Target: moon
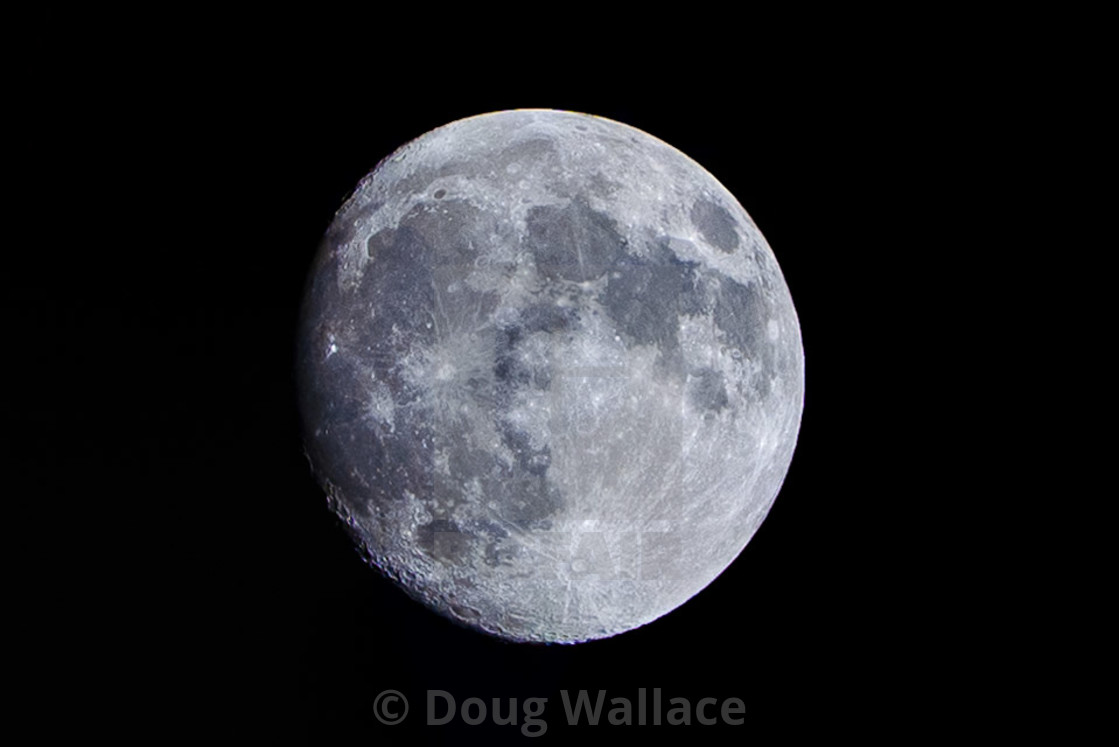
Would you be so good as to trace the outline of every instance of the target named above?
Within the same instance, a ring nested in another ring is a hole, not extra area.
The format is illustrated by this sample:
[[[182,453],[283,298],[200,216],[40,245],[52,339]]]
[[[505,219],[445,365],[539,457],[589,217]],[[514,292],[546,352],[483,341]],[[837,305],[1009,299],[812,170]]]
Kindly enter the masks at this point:
[[[745,210],[711,174],[676,149],[638,129],[600,117],[554,110],[515,110],[473,116],[436,129],[399,148],[362,180],[331,223],[311,268],[300,324],[298,370],[306,453],[329,502],[371,563],[429,608],[471,628],[517,642],[573,643],[608,637],[648,623],[676,609],[714,580],[741,552],[771,508],[792,460],[803,408],[804,370],[799,318],[773,252]]]

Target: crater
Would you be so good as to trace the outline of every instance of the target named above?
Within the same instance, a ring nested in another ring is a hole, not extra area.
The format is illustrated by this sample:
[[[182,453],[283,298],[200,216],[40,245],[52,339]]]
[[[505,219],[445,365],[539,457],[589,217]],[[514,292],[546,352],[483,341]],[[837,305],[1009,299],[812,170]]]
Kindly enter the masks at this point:
[[[735,227],[734,220],[728,211],[721,206],[709,201],[700,199],[694,204],[690,213],[690,218],[693,224],[708,243],[725,253],[731,253],[739,246],[739,240]]]
[[[369,258],[375,258],[379,255],[387,248],[391,247],[394,241],[396,231],[390,228],[378,232],[370,236],[366,243],[366,253]]]

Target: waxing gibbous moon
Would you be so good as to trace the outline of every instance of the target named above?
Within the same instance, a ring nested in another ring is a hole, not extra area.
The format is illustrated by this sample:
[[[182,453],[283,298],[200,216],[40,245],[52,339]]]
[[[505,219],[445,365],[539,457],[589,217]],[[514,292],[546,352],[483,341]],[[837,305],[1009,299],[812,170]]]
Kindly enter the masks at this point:
[[[801,417],[804,383],[801,334],[791,297],[772,251],[746,212],[717,180],[686,155],[640,130],[600,117],[551,110],[516,110],[475,116],[438,128],[401,147],[366,176],[337,214],[314,261],[304,302],[298,365],[307,454],[333,508],[373,564],[428,607],[463,624],[510,640],[567,643],[607,637],[641,626],[675,609],[709,584],[742,550],[767,514],[790,466]]]

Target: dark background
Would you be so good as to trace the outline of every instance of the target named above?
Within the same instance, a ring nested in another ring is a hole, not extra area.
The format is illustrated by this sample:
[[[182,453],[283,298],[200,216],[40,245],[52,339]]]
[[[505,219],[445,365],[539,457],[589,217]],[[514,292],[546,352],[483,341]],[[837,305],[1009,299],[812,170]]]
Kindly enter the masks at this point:
[[[439,60],[383,82],[376,64],[309,70],[299,54],[209,53],[184,47],[182,54],[104,52],[97,65],[33,75],[36,58],[22,71],[28,105],[16,118],[31,166],[23,178],[22,239],[6,294],[12,369],[28,379],[4,407],[21,443],[12,467],[20,505],[85,542],[36,543],[36,568],[63,569],[55,585],[24,577],[35,610],[61,603],[58,614],[25,613],[19,619],[66,650],[67,667],[46,673],[116,704],[101,713],[168,730],[257,737],[357,739],[385,744],[516,738],[513,727],[421,726],[425,690],[444,689],[458,697],[548,697],[548,742],[569,742],[558,691],[586,689],[634,699],[637,687],[662,687],[665,697],[744,699],[746,726],[672,729],[675,739],[741,740],[760,734],[881,736],[944,728],[944,709],[967,710],[956,655],[983,648],[967,619],[970,595],[946,587],[957,530],[941,514],[955,510],[938,465],[966,458],[948,436],[937,388],[929,352],[948,345],[945,313],[924,302],[931,275],[945,276],[927,253],[948,214],[963,211],[943,182],[961,131],[939,102],[946,93],[934,70],[840,57],[814,66],[777,55],[743,72],[605,67],[532,73]],[[701,163],[737,197],[772,245],[801,317],[806,360],[806,404],[796,455],[775,507],[738,560],[690,602],[657,622],[615,638],[576,646],[515,646],[457,627],[414,603],[364,565],[327,506],[302,454],[293,373],[294,330],[308,265],[331,218],[360,178],[393,149],[435,127],[472,114],[521,106],[572,109],[616,119],[663,139]],[[387,688],[404,691],[413,705],[407,724],[389,729],[373,719],[373,698]],[[644,737],[653,727],[580,729],[578,739]]]

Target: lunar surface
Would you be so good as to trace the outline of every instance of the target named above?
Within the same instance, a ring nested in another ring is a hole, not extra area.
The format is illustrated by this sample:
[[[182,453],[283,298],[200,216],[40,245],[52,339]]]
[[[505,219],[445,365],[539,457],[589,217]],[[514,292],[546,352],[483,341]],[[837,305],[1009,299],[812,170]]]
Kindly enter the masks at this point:
[[[742,206],[706,170],[664,142],[629,126],[594,116],[548,110],[521,110],[480,115],[443,126],[403,146],[363,179],[331,224],[311,271],[301,322],[299,372],[307,454],[329,501],[373,564],[428,607],[468,626],[511,640],[570,643],[610,636],[643,625],[673,610],[709,584],[740,553],[772,506],[793,456],[803,403],[803,356],[798,318],[775,256]]]

